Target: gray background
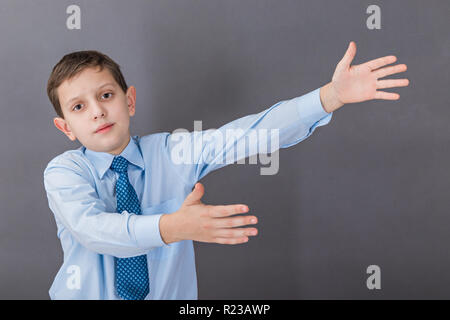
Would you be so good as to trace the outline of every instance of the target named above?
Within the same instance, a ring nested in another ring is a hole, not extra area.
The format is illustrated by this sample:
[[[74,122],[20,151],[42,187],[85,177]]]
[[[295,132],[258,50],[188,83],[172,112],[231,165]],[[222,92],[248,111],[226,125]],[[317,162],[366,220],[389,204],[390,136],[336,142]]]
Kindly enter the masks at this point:
[[[60,1],[2,0],[0,12],[0,94],[1,98],[0,141],[2,156],[0,163],[0,299],[48,299],[48,290],[62,262],[62,253],[53,216],[49,209],[43,183],[43,171],[49,160],[66,150],[78,148],[80,143],[68,140],[51,122],[55,114],[46,94],[46,83],[52,68],[65,53],[92,48],[104,52],[120,64],[128,84],[137,88],[137,114],[132,120],[131,134],[141,135],[184,128],[193,130],[193,120],[203,120],[203,128],[216,128],[236,118],[263,110],[280,101],[300,96],[329,82],[350,41],[355,41],[358,49],[353,65],[393,53],[409,70],[389,78],[410,78],[410,87],[385,90],[401,94],[399,101],[378,100],[348,105],[334,113],[332,121],[326,126],[318,128],[310,138],[293,147],[281,150],[279,174],[272,176],[260,176],[260,165],[232,165],[212,173],[202,180],[206,188],[204,202],[214,204],[246,203],[259,219],[259,235],[243,245],[230,246],[196,243],[196,257],[200,299],[383,299],[450,298],[450,217],[449,210],[450,176],[449,76],[450,28],[450,1],[439,1],[229,0],[122,0]],[[371,3],[381,6],[382,30],[368,30],[366,9]],[[82,30],[68,30],[66,9],[72,3],[81,7]],[[366,269],[371,263],[381,267],[381,290],[368,290]]]

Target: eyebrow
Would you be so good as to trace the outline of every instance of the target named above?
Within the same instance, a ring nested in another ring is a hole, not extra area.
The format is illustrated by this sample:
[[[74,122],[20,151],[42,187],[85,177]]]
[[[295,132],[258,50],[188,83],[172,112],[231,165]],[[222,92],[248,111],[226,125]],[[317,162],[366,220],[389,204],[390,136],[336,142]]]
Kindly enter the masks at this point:
[[[70,107],[71,102],[75,100],[79,99],[79,96],[77,96],[72,98],[66,102],[66,106],[67,108]],[[106,86],[110,85],[114,86],[114,84],[112,83],[106,83],[97,88],[97,90],[98,90]]]

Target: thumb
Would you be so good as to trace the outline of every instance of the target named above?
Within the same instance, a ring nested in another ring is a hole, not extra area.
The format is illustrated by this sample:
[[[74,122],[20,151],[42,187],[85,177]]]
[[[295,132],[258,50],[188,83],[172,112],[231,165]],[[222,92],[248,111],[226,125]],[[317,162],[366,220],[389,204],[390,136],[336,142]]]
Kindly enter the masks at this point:
[[[339,63],[341,67],[348,68],[349,68],[356,54],[356,43],[352,41],[351,41],[344,56]]]
[[[200,200],[204,194],[204,186],[200,183],[196,183],[193,190],[185,199],[184,204],[190,205],[191,204],[195,204],[200,202]]]

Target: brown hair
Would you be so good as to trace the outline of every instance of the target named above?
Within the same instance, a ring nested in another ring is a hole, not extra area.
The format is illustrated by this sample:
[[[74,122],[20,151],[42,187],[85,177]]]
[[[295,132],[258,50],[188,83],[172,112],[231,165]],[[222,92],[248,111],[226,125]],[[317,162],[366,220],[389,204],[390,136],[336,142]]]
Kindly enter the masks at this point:
[[[128,88],[122,72],[120,70],[120,66],[109,57],[103,53],[93,50],[88,51],[83,51],[73,52],[64,56],[54,67],[47,83],[47,94],[58,116],[64,119],[64,117],[59,100],[57,92],[57,89],[65,80],[73,77],[87,68],[96,67],[100,67],[100,72],[106,67],[110,72],[115,80],[126,94]]]

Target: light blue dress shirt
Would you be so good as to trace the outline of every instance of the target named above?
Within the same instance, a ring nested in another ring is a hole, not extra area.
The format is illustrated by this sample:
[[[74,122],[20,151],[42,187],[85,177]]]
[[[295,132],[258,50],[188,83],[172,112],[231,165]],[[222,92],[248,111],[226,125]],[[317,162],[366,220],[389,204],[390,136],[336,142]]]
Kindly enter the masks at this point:
[[[324,111],[320,99],[319,88],[299,97],[279,102],[262,112],[237,119],[219,128],[200,131],[209,134],[209,139],[200,139],[199,131],[182,134],[184,139],[173,139],[177,133],[156,133],[141,137],[133,136],[121,155],[129,161],[128,173],[130,182],[135,189],[141,204],[142,214],[138,215],[125,211],[121,213],[116,212],[115,185],[119,175],[109,168],[115,155],[102,152],[95,152],[84,147],[64,152],[51,160],[44,171],[44,184],[50,208],[54,215],[57,227],[57,235],[61,242],[64,255],[63,262],[49,291],[51,299],[121,299],[116,295],[114,279],[114,257],[128,257],[147,254],[150,291],[146,299],[197,299],[197,281],[193,241],[185,240],[167,245],[162,240],[159,229],[159,221],[162,214],[169,214],[178,210],[185,198],[191,191],[196,182],[210,172],[226,165],[227,161],[219,160],[216,137],[226,137],[225,130],[241,128],[243,133],[233,141],[223,141],[222,152],[243,138],[253,129],[279,129],[279,148],[285,148],[298,143],[311,135],[316,127],[327,124],[333,115]],[[184,163],[173,161],[173,150],[180,147],[180,142],[192,148],[196,143],[198,152],[192,152],[191,161]],[[236,161],[253,155],[255,148],[249,147],[237,149]]]

